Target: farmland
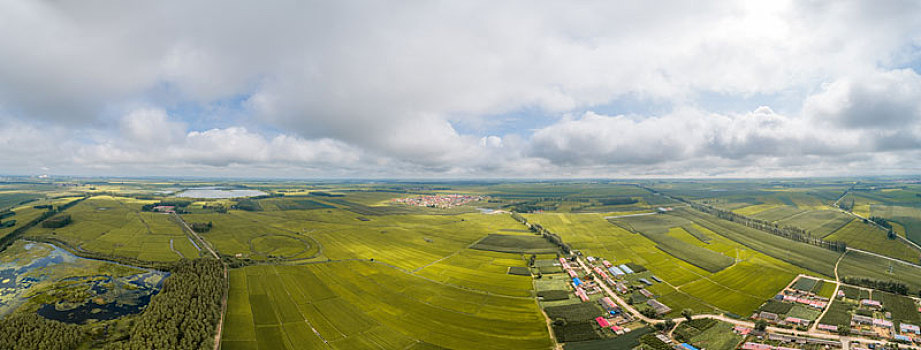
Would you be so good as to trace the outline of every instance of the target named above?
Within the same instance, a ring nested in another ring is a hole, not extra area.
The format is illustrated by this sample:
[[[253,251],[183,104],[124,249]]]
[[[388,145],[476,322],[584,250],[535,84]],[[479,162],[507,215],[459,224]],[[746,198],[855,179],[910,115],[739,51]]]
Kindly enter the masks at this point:
[[[739,180],[722,182],[578,183],[342,183],[236,183],[123,181],[29,191],[28,204],[10,206],[17,226],[0,229],[0,236],[46,214],[71,220],[28,228],[23,238],[54,244],[72,254],[156,268],[186,258],[211,254],[204,248],[212,247],[228,268],[230,286],[221,347],[225,349],[379,348],[388,349],[552,349],[560,342],[568,349],[639,346],[642,335],[655,332],[654,325],[634,318],[623,322],[635,331],[624,334],[600,326],[595,318],[608,312],[599,304],[600,288],[581,301],[569,272],[564,273],[559,257],[593,257],[634,270],[615,278],[629,290],[619,294],[641,312],[657,312],[647,301],[653,299],[669,307],[655,318],[682,318],[682,310],[746,320],[756,309],[815,321],[821,310],[772,299],[787,286],[827,298],[833,295],[835,268],[842,278],[904,283],[910,296],[921,292],[921,268],[906,262],[916,261],[919,254],[901,242],[886,239],[886,233],[832,206],[853,183],[831,181],[816,183],[765,183]],[[782,226],[798,227],[816,237],[847,242],[848,246],[902,260],[896,261],[852,250],[845,254],[770,233],[694,209],[686,203],[701,203]],[[855,204],[893,220],[899,234],[912,235],[912,197],[898,191],[854,191]],[[732,333],[728,323],[695,319],[675,331],[686,341],[710,348],[733,349],[742,338]],[[176,198],[172,194],[182,189],[208,187],[262,191],[264,195],[248,198]],[[900,321],[921,323],[910,298],[878,291],[872,293]],[[845,324],[856,307],[854,299],[871,297],[867,290],[845,287],[846,302],[835,301],[825,317],[829,324]],[[396,199],[455,196],[480,200],[446,208],[397,204]],[[581,283],[604,283],[576,268]],[[53,210],[71,202],[76,204],[60,212]],[[117,328],[126,331],[130,316]],[[187,223],[196,233],[183,230]]]
[[[221,347],[228,349],[242,349],[259,347],[299,349],[311,347],[327,347],[345,349],[377,347],[384,348],[424,348],[434,346],[449,348],[549,348],[551,343],[546,325],[533,299],[501,296],[459,288],[417,277],[381,263],[349,261],[348,262],[297,266],[255,266],[233,271],[227,325],[228,331]]]

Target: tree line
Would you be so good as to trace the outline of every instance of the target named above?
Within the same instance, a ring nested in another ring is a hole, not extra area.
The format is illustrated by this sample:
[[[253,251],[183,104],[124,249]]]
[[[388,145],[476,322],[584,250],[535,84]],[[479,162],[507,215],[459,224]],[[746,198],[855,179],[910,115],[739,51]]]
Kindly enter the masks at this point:
[[[47,319],[31,312],[30,314],[22,314],[12,315],[0,320],[0,349],[13,349],[60,350],[77,348],[85,340],[86,336],[83,330],[80,326]]]
[[[215,329],[220,317],[223,291],[227,288],[227,282],[224,277],[222,264],[217,259],[182,259],[170,269],[171,275],[165,280],[162,290],[154,297],[141,315],[137,317],[127,339],[110,343],[104,348],[108,350],[123,349],[210,349],[214,347]]]
[[[6,236],[0,237],[0,251],[4,250],[24,234],[29,229],[60,212],[62,212],[84,200],[89,197],[84,197],[59,206],[56,208],[50,206],[47,211],[43,213],[37,218],[19,227]]]
[[[548,241],[553,244],[558,246],[563,252],[567,254],[571,254],[572,250],[570,246],[567,243],[563,242],[562,238],[555,234],[538,224],[532,224],[528,222],[526,218],[517,213],[511,213],[512,218],[526,225],[533,232],[540,235]]]
[[[842,282],[849,284],[885,291],[901,295],[907,295],[910,289],[903,283],[896,281],[888,281],[876,280],[868,278],[844,277]],[[920,291],[918,295],[921,295]]]
[[[790,226],[783,226],[769,221],[753,218],[730,211],[718,208],[705,204],[689,201],[679,197],[673,197],[673,198],[690,206],[692,209],[715,216],[721,219],[741,224],[742,225],[796,241],[818,246],[827,249],[838,252],[843,252],[847,250],[847,246],[845,242],[839,241],[826,241],[819,237],[814,236],[806,230],[798,227]],[[658,193],[657,191],[643,187],[645,189],[654,193]]]

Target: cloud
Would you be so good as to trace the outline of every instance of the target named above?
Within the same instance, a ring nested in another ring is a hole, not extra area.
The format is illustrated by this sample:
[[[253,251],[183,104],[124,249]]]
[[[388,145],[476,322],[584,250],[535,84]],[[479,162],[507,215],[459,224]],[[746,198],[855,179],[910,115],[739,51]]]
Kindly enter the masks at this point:
[[[754,174],[758,168],[786,174],[785,167],[803,167],[796,174],[837,162],[875,171],[863,158],[878,158],[881,163],[912,156],[919,147],[921,78],[910,67],[921,61],[921,7],[917,2],[823,1],[815,2],[592,2],[578,6],[550,1],[372,2],[354,0],[323,2],[162,1],[138,3],[7,1],[0,4],[0,111],[6,130],[0,130],[0,144],[30,157],[11,156],[1,161],[9,171],[27,172],[57,161],[74,173],[131,166],[189,171],[200,167],[256,173],[239,167],[265,167],[296,174],[408,176],[598,176],[634,172],[638,174]],[[757,100],[741,109],[714,111],[705,98],[719,95],[720,102]],[[624,100],[665,106],[661,112],[618,106]],[[43,139],[49,132],[54,138],[38,148],[21,141],[21,134]],[[524,110],[547,117],[530,119],[515,114]],[[771,103],[761,103],[764,96],[780,96]]]

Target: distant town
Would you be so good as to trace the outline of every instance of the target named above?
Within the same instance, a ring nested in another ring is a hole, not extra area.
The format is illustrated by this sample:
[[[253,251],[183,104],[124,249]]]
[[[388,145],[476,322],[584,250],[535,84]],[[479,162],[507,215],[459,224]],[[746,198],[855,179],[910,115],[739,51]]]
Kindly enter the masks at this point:
[[[417,206],[441,208],[449,208],[483,200],[487,198],[483,196],[453,194],[451,195],[436,195],[422,196],[407,198],[399,198],[391,200],[393,203],[406,205]]]

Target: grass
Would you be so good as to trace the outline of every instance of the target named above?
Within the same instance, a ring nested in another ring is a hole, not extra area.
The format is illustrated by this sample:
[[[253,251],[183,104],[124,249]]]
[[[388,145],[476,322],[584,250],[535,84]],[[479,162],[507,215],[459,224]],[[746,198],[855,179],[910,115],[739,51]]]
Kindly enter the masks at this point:
[[[904,232],[904,236],[916,243],[921,244],[921,208],[914,206],[878,205],[873,205],[870,210],[872,216],[879,216],[895,222],[900,226]]]
[[[172,221],[167,214],[140,212],[140,207],[148,202],[120,197],[96,196],[83,201],[65,212],[72,216],[73,222],[64,228],[48,228],[36,227],[28,231],[27,236],[52,239],[63,243],[74,249],[83,250],[114,256],[132,258],[147,261],[173,261],[183,257],[197,257],[199,253],[191,243],[179,225]]]
[[[864,223],[858,219],[854,219],[848,224],[827,237],[826,240],[836,240],[846,242],[848,246],[859,249],[881,254],[911,262],[917,263],[921,254],[918,250],[897,239],[889,239],[885,231],[874,226]]]
[[[821,311],[808,308],[803,305],[794,305],[791,309],[786,315],[788,317],[792,317],[814,321],[821,315]]]
[[[898,281],[907,285],[910,290],[909,294],[916,294],[921,288],[921,268],[913,265],[908,265],[891,261],[875,256],[850,250],[839,265],[839,273],[841,277],[863,277],[885,281]]]
[[[405,348],[420,342],[447,348],[549,348],[551,344],[546,324],[533,299],[498,296],[448,285],[415,276],[380,263],[354,261],[296,266],[252,266],[231,271],[231,290],[224,344],[232,347],[258,344],[259,348],[287,348],[292,349],[325,347],[320,338],[327,340],[329,348],[344,349],[376,347],[381,348]]]
[[[474,249],[510,253],[523,253],[532,254],[557,252],[559,248],[542,237],[534,235],[519,235],[489,234],[470,248]]]

